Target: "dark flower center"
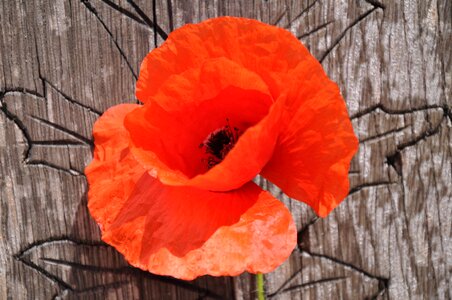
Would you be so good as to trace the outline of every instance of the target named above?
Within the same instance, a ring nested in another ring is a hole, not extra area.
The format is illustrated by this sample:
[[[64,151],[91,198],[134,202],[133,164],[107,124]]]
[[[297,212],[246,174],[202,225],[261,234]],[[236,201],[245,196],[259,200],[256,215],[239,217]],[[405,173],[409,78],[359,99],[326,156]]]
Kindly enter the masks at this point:
[[[208,153],[208,158],[202,160],[207,162],[208,168],[211,168],[222,161],[234,146],[238,139],[240,135],[240,130],[236,127],[231,126],[228,119],[226,119],[227,125],[221,128],[216,130],[210,134],[204,142],[200,144],[200,148],[205,148],[206,155]]]

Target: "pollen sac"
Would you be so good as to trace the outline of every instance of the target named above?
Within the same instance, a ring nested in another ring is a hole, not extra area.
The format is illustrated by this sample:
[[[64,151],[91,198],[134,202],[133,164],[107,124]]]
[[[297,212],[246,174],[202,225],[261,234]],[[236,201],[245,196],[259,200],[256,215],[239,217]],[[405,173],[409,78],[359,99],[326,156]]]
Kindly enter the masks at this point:
[[[207,159],[202,160],[206,162],[209,169],[222,161],[234,146],[238,139],[241,134],[239,128],[231,126],[228,119],[226,119],[227,124],[223,127],[216,130],[211,133],[204,142],[200,144],[200,148],[205,148],[205,151],[208,155]]]

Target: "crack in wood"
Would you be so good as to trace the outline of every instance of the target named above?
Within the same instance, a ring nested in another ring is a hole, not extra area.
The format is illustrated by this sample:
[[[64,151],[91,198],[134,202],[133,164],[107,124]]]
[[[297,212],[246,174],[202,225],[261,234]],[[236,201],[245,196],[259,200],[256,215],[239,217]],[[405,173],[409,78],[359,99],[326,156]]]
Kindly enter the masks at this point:
[[[63,147],[78,146],[82,147],[86,147],[89,146],[84,143],[77,141],[61,139],[59,140],[47,140],[39,141],[41,140],[35,141],[33,141],[33,145],[38,146],[46,146]]]
[[[279,13],[280,14],[275,17],[277,18],[273,18],[275,19],[269,23],[272,24],[276,26],[283,18],[287,13],[288,9],[287,11],[287,7],[286,5],[285,9],[284,9]]]
[[[45,167],[49,168],[66,173],[73,176],[80,176],[85,177],[84,173],[81,172],[72,168],[67,169],[51,163],[43,160],[27,160],[26,165],[28,165],[40,167]]]
[[[297,236],[297,244],[298,250],[301,250],[303,244],[303,240],[310,227],[317,223],[320,219],[318,216],[314,216],[302,229],[298,231]]]
[[[153,5],[152,10],[153,18],[154,22],[153,23],[154,41],[154,47],[156,48],[158,47],[157,34],[157,15],[156,10],[157,12],[156,5],[156,0],[152,0]]]
[[[29,117],[37,122],[61,132],[67,134],[91,147],[93,147],[94,146],[93,141],[74,131],[68,129],[62,126],[39,117],[33,115],[29,115]]]
[[[291,20],[289,20],[288,24],[289,25],[285,26],[285,30],[286,29],[290,28],[291,24],[300,18],[314,6],[318,1],[319,0],[315,0],[310,4],[297,15]]]
[[[386,6],[382,3],[378,1],[374,0],[363,0],[370,4],[374,6],[375,7],[381,8],[383,10],[387,9],[386,8]]]
[[[151,28],[157,33],[160,35],[163,40],[166,40],[168,36],[168,34],[156,23],[158,22],[153,22],[141,9],[133,0],[127,0],[127,1],[134,9],[137,13],[148,25]]]
[[[109,0],[99,0],[101,1],[110,7],[115,10],[134,21],[141,25],[144,25],[146,29],[150,29],[149,28],[145,22],[139,17],[130,11],[124,8]]]
[[[308,37],[313,34],[321,30],[322,29],[326,28],[328,25],[333,23],[335,21],[329,21],[325,23],[320,25],[308,32],[297,36],[297,39],[302,39]]]
[[[39,92],[25,88],[21,87],[16,87],[14,88],[8,88],[4,90],[0,91],[0,99],[4,98],[7,94],[14,93],[18,93],[33,96],[39,98],[44,98],[44,96],[39,93]]]
[[[0,94],[0,108],[2,112],[3,112],[7,119],[13,122],[21,132],[27,144],[27,146],[23,154],[23,164],[24,162],[25,164],[29,157],[32,146],[32,140],[28,130],[25,125],[17,116],[13,114],[7,109],[7,105],[3,101],[3,96],[6,94]]]
[[[123,286],[123,285],[131,283],[130,281],[115,281],[117,282],[108,283],[87,288],[81,289],[74,289],[76,288],[70,289],[64,289],[57,294],[54,299],[58,299],[58,297],[63,297],[67,295],[68,291],[76,295],[80,295],[82,294],[89,293],[97,291],[103,291],[111,289],[116,289],[119,287]]]
[[[383,104],[379,103],[375,105],[374,105],[356,113],[350,116],[350,119],[353,120],[361,117],[367,114],[380,110],[385,113],[391,115],[400,115],[412,113],[420,111],[422,111],[434,109],[442,109],[443,111],[447,110],[447,106],[439,105],[426,105],[408,109],[392,109],[385,107]]]
[[[345,280],[347,279],[347,277],[341,276],[337,277],[332,277],[313,281],[297,285],[291,286],[287,288],[280,290],[268,295],[268,298],[272,298],[276,296],[280,295],[284,293],[300,289],[309,288],[318,285],[318,284],[329,283]]]
[[[407,125],[400,128],[398,128],[382,133],[372,136],[365,138],[359,141],[362,144],[373,141],[378,140],[386,136],[397,133],[401,132],[410,127],[412,125]]]
[[[437,126],[433,128],[429,128],[424,132],[412,140],[410,140],[404,143],[399,144],[396,151],[401,151],[408,147],[414,146],[415,145],[422,140],[426,140],[425,139],[438,133],[442,126],[442,123],[446,120],[447,116],[443,113],[442,121],[438,122]]]
[[[166,1],[167,5],[168,17],[169,29],[171,33],[174,29],[173,12],[172,4],[172,0],[168,0]]]
[[[362,14],[344,29],[337,37],[332,43],[325,51],[319,60],[320,63],[324,63],[323,62],[335,47],[338,46],[342,39],[344,38],[348,31],[357,25],[378,8],[374,6],[373,8]]]
[[[42,80],[60,94],[63,98],[63,99],[71,104],[78,106],[87,110],[87,111],[92,113],[96,115],[96,116],[100,116],[102,113],[102,112],[96,109],[85,104],[83,104],[73,99],[63,92],[52,83],[50,81],[43,77],[41,77],[41,81]]]
[[[105,23],[100,16],[97,11],[88,0],[80,0],[84,5],[96,18],[101,24],[108,34],[111,40],[112,41],[119,52],[121,57],[123,58],[135,80],[139,79],[138,78],[131,64],[128,60],[127,57],[117,41],[113,34]]]
[[[357,186],[351,189],[350,190],[348,196],[350,196],[364,189],[376,187],[386,186],[389,185],[398,184],[398,182],[385,181],[381,181],[379,182],[365,183]]]

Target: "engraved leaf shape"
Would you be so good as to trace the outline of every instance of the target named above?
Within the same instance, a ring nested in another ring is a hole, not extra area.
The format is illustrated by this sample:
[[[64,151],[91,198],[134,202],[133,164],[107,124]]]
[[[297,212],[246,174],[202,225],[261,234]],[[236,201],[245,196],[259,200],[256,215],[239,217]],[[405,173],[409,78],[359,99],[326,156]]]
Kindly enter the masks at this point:
[[[302,267],[280,286],[274,291],[270,291],[269,298],[274,299],[284,298],[284,294],[292,292],[300,293],[306,298],[315,297],[313,298],[323,299],[329,295],[340,295],[346,299],[352,298],[361,299],[373,298],[383,293],[387,286],[387,279],[373,275],[352,265],[327,256],[312,253],[302,250],[301,254],[299,254]],[[347,286],[360,287],[359,290],[347,288]],[[352,291],[353,295],[346,295],[347,291]]]
[[[282,14],[276,19],[275,23],[281,25],[286,24],[286,28],[291,29],[298,38],[305,42],[311,52],[322,63],[336,46],[340,43],[350,30],[369,17],[373,13],[379,9],[384,10],[386,5],[374,0],[350,1],[352,2],[342,1],[335,3],[334,8],[334,14],[331,13],[331,7],[327,5],[323,5],[322,1],[316,0],[308,2],[300,11],[299,13],[289,19]]]
[[[57,284],[61,289],[59,296],[63,298],[76,299],[90,299],[94,296],[106,296],[110,290],[116,290],[117,294],[119,289],[125,290],[124,295],[139,295],[139,289],[143,289],[142,284],[162,288],[166,285],[174,285],[186,290],[193,299],[202,295],[217,299],[224,298],[214,291],[201,287],[202,279],[196,281],[192,283],[168,277],[154,275],[131,267],[115,249],[101,242],[93,241],[82,241],[69,238],[61,238],[34,243],[15,255],[17,259]],[[148,283],[139,283],[143,279]]]
[[[2,110],[19,128],[28,146],[23,158],[24,164],[43,166],[66,172],[72,175],[81,175],[85,166],[91,158],[91,133],[92,125],[101,112],[81,104],[62,93],[52,84],[44,80],[46,94],[42,95],[22,90],[5,92],[1,99]]]
[[[415,144],[419,141],[438,132],[442,122],[447,117],[443,107],[437,106],[433,106],[421,107],[416,109],[394,110],[386,108],[380,104],[358,113],[351,117],[353,126],[360,141],[360,146],[357,154],[352,161],[350,178],[351,180],[351,187],[350,194],[353,194],[364,188],[394,183],[398,180],[397,176],[400,171],[400,152],[404,149]],[[375,172],[375,168],[381,169]]]

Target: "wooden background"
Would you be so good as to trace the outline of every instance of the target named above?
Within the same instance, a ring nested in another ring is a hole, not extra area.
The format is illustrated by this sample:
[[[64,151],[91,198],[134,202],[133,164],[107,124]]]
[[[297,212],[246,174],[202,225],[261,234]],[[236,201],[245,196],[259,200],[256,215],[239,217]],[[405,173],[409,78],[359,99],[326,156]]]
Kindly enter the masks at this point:
[[[111,248],[100,242],[98,228],[88,214],[86,198],[87,184],[82,171],[91,158],[92,124],[106,108],[119,103],[135,102],[134,87],[141,60],[150,49],[162,43],[168,33],[184,24],[222,15],[242,16],[257,19],[289,29],[307,46],[341,88],[360,142],[360,149],[350,166],[351,190],[347,200],[327,218],[318,220],[306,205],[288,199],[267,182],[261,182],[290,207],[299,229],[299,246],[287,262],[264,278],[268,299],[452,299],[452,149],[451,72],[452,8],[449,0],[154,0],[0,0],[0,197],[0,299],[254,299],[255,280],[248,273],[236,278],[214,278],[206,276],[191,282],[156,276],[131,267]]]

